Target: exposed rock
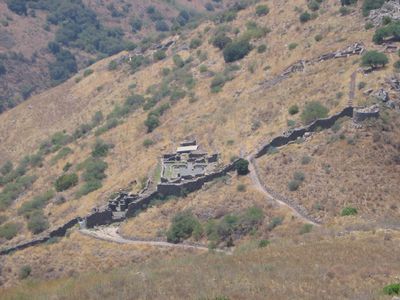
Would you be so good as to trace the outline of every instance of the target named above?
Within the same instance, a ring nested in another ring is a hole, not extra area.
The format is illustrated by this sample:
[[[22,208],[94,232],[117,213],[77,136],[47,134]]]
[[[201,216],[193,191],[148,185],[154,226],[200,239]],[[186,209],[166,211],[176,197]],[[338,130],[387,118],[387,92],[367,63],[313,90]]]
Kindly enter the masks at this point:
[[[383,102],[386,102],[390,100],[389,93],[382,88],[378,90],[374,95],[377,99]]]
[[[383,20],[385,17],[389,17],[393,20],[400,20],[400,0],[392,0],[387,2],[379,9],[373,10],[372,10],[369,15],[368,19],[376,26],[379,26],[383,24]]]

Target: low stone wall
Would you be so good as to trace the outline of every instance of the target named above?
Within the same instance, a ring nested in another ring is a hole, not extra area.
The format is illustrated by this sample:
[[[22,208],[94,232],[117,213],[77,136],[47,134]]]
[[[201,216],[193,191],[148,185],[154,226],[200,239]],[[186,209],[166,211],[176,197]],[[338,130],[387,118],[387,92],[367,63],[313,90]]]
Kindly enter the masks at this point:
[[[139,210],[142,210],[146,208],[150,203],[153,200],[158,196],[158,192],[156,191],[153,192],[147,195],[141,196],[140,198],[129,204],[126,213],[126,218],[132,217],[136,215]]]
[[[77,224],[80,218],[74,218],[65,224],[59,227],[45,235],[41,237],[35,239],[28,242],[22,243],[18,245],[2,250],[0,250],[0,255],[4,255],[9,254],[15,251],[24,249],[33,246],[43,243],[47,242],[50,238],[55,237],[60,237],[65,235],[67,230],[71,228]]]
[[[86,217],[86,227],[88,228],[92,228],[95,226],[97,226],[111,224],[113,220],[112,217],[112,212],[110,209],[106,209],[104,210],[98,211],[91,214]]]
[[[266,154],[270,148],[274,148],[282,146],[287,144],[292,141],[294,141],[298,138],[303,136],[307,132],[314,132],[321,128],[323,129],[327,129],[333,126],[337,120],[343,117],[353,117],[353,107],[347,107],[340,112],[328,118],[319,119],[308,125],[304,127],[294,129],[291,133],[287,135],[283,135],[276,137],[266,144],[261,147],[261,149],[256,152],[255,158],[258,158]]]
[[[364,120],[372,118],[378,118],[379,116],[379,107],[377,106],[373,106],[369,108],[355,108],[354,110],[353,117],[353,121],[357,123],[363,122]]]

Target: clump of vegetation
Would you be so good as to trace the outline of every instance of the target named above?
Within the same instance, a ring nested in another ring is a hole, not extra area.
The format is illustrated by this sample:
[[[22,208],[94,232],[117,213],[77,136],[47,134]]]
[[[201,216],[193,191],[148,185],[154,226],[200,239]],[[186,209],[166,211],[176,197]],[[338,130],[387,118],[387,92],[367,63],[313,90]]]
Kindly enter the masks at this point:
[[[248,40],[246,39],[239,39],[233,41],[227,45],[225,47],[223,50],[223,54],[225,62],[233,62],[239,60],[243,58],[251,51],[252,47]]]
[[[157,50],[153,55],[153,57],[155,61],[159,61],[165,59],[166,57],[166,52],[163,50]]]
[[[264,16],[268,14],[269,13],[269,9],[267,5],[257,5],[256,8],[256,15],[259,16]]]
[[[102,181],[106,176],[105,172],[108,167],[108,164],[100,159],[91,157],[86,160],[77,167],[79,169],[83,169],[82,178],[85,183],[82,187],[78,190],[77,195],[78,198],[88,194],[93,191],[98,189],[102,187]]]
[[[386,295],[391,295],[389,296],[398,295],[400,294],[400,283],[396,283],[394,284],[390,284],[386,286],[383,289],[383,293]]]
[[[18,213],[19,215],[23,215],[27,217],[34,211],[37,210],[44,208],[49,201],[54,197],[54,190],[50,190],[44,193],[33,197],[33,199],[22,204],[20,208],[18,209]]]
[[[10,240],[15,237],[18,233],[20,228],[20,224],[18,223],[12,222],[8,222],[10,223],[6,223],[0,226],[0,238],[4,238],[8,240]]]
[[[387,56],[383,53],[375,50],[370,50],[372,51],[367,51],[362,57],[361,62],[361,66],[367,67],[368,66],[372,68],[373,69],[375,69],[381,66],[384,67],[389,61]]]
[[[203,230],[201,225],[197,218],[189,211],[185,211],[179,213],[173,218],[172,223],[167,233],[167,238],[168,242],[178,243],[185,239],[189,238],[193,235],[195,238],[199,238],[201,235]]]
[[[259,53],[263,53],[267,50],[267,46],[264,44],[261,45],[257,47],[257,52]]]
[[[346,207],[344,208],[343,208],[341,212],[341,216],[349,216],[356,215],[358,212],[356,208],[352,207]]]
[[[364,16],[368,16],[370,11],[373,10],[381,8],[385,1],[386,0],[364,0],[362,8]]]
[[[112,144],[109,144],[98,138],[93,146],[91,154],[94,157],[106,157],[109,151],[113,146]]]
[[[215,38],[212,39],[212,45],[220,49],[221,50],[223,50],[226,46],[232,42],[232,39],[225,35],[225,33],[220,33],[216,35]]]
[[[19,271],[19,279],[23,280],[24,279],[25,279],[31,275],[32,270],[30,266],[28,265],[24,265],[26,266],[22,266]]]
[[[290,181],[289,180],[288,187],[290,191],[296,191],[299,187],[301,183],[300,181],[294,179]]]
[[[299,18],[301,23],[305,23],[311,20],[312,17],[310,13],[306,11],[307,12],[302,12],[304,13],[300,14]]]
[[[248,161],[245,159],[241,158],[235,162],[235,168],[237,172],[238,175],[247,175],[249,172],[249,168],[248,170],[249,165],[249,161]]]
[[[297,49],[298,44],[296,43],[290,43],[288,46],[288,48],[290,51],[295,49],[296,47]]]
[[[311,231],[313,227],[313,225],[311,224],[305,224],[300,228],[299,233],[300,234],[305,234],[311,232]]]
[[[310,163],[311,161],[311,157],[307,156],[303,156],[301,160],[301,164],[304,165],[306,165]]]
[[[66,190],[72,187],[77,185],[78,181],[78,177],[77,174],[73,173],[69,174],[64,174],[57,178],[55,185],[56,190],[59,192]]]
[[[153,140],[149,139],[145,139],[143,142],[143,146],[146,148],[148,148],[154,144],[155,142]]]
[[[47,220],[43,214],[42,210],[37,210],[35,211],[29,215],[28,225],[27,226],[30,231],[34,234],[37,234],[42,232],[47,229],[48,229],[49,225]]]
[[[14,172],[12,172],[4,179],[7,184],[3,188],[3,189],[0,193],[0,209],[4,209],[10,205],[13,201],[19,197],[19,195],[29,188],[37,178],[36,176],[22,176],[26,171],[26,169],[22,169],[23,166],[19,166]]]
[[[289,107],[288,111],[290,115],[294,115],[298,113],[299,112],[299,108],[298,105],[293,105]]]
[[[192,49],[197,49],[202,43],[201,39],[197,38],[193,38],[190,42],[189,47]]]
[[[329,110],[319,102],[317,101],[312,101],[308,103],[307,103],[304,108],[302,113],[301,116],[302,121],[306,124],[310,123],[320,118],[326,118],[328,114]]]
[[[284,217],[278,216],[277,217],[273,217],[271,221],[270,222],[267,227],[269,231],[271,231],[278,226],[279,226],[283,223]]]

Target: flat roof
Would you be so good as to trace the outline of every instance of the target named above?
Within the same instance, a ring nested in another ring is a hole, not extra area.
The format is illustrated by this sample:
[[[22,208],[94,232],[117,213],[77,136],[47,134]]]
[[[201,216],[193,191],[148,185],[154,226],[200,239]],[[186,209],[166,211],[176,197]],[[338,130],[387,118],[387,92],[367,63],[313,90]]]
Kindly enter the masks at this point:
[[[198,149],[198,145],[194,145],[190,146],[182,146],[177,148],[177,151],[178,153],[183,152],[187,152],[196,151]]]

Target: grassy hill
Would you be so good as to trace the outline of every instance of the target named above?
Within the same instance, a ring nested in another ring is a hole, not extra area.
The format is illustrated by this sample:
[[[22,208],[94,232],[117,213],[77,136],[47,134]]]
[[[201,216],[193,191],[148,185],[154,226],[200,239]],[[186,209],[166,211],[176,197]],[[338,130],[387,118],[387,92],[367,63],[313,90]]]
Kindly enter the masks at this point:
[[[375,28],[366,29],[361,2],[344,13],[339,1],[324,0],[305,23],[299,17],[311,9],[308,1],[267,1],[221,16],[213,21],[205,20],[197,26],[161,40],[158,45],[173,44],[168,47],[150,47],[143,53],[123,51],[93,64],[58,86],[33,96],[23,103],[0,115],[0,165],[2,169],[0,197],[0,233],[6,229],[13,233],[1,239],[2,247],[30,239],[41,231],[55,227],[76,216],[83,216],[106,202],[117,190],[140,191],[147,179],[155,179],[158,161],[161,155],[174,149],[181,140],[194,137],[205,151],[221,153],[222,163],[253,153],[260,144],[291,128],[304,125],[303,115],[310,103],[318,102],[329,116],[348,106],[352,73],[358,72],[354,105],[364,105],[377,101],[363,93],[367,90],[380,88],[395,71],[393,64],[399,59],[397,53],[386,53],[389,64],[368,74],[360,73],[361,56],[351,56],[306,65],[303,72],[294,73],[273,87],[266,87],[265,82],[275,78],[291,65],[301,60],[310,60],[361,41],[370,50],[384,51],[384,46],[372,43]],[[158,204],[121,225],[121,234],[126,237],[164,238],[177,213],[189,210],[205,229],[212,221],[222,226],[233,215],[235,220],[244,220],[246,210],[256,207],[263,213],[255,228],[235,235],[233,241],[238,251],[229,257],[189,254],[182,259],[180,250],[162,250],[132,245],[116,245],[90,239],[73,230],[69,237],[52,244],[30,248],[0,259],[5,267],[1,274],[2,283],[8,287],[18,282],[20,267],[31,265],[33,278],[62,278],[45,284],[33,285],[39,299],[54,291],[60,297],[73,298],[84,292],[78,280],[64,278],[83,273],[88,282],[125,281],[136,273],[125,276],[118,272],[104,275],[90,274],[99,261],[105,261],[99,271],[130,264],[134,270],[146,269],[152,276],[146,290],[149,294],[141,294],[134,284],[127,286],[126,293],[135,293],[139,298],[154,297],[169,284],[163,268],[174,275],[174,286],[167,298],[213,298],[220,296],[237,299],[252,295],[256,298],[270,293],[278,298],[287,298],[295,294],[301,298],[352,298],[356,295],[372,299],[380,297],[379,288],[395,280],[396,268],[392,254],[399,234],[382,228],[395,228],[398,211],[396,202],[398,191],[398,112],[382,108],[381,118],[356,129],[350,120],[343,120],[331,129],[315,133],[311,137],[272,152],[256,161],[264,184],[304,206],[310,214],[324,222],[320,227],[308,227],[289,210],[265,199],[247,177],[226,178],[188,196]],[[191,241],[222,246],[230,243],[229,239],[216,241],[205,232]],[[253,271],[260,260],[277,262],[270,270]],[[354,206],[359,214],[352,217],[341,216],[341,209]],[[155,270],[159,263],[149,258],[153,255],[165,258],[174,257]],[[299,183],[296,190],[290,191],[288,186],[296,171]],[[182,268],[189,268],[179,276],[189,279],[179,288],[177,273]],[[260,249],[256,246],[262,240],[272,240],[272,245]],[[99,285],[92,297],[108,297]],[[243,284],[235,288],[227,281],[236,282],[242,271]],[[70,294],[63,294],[65,281],[73,287]],[[326,291],[316,284],[318,278],[324,278]],[[357,275],[349,269],[348,261],[352,261]],[[102,23],[112,26],[112,22],[105,16]],[[241,267],[246,258],[253,262]],[[187,260],[193,262],[193,270],[188,267]],[[282,294],[282,286],[287,287],[287,294]],[[297,106],[298,114],[289,108]],[[222,276],[216,268],[220,263]],[[158,291],[153,285],[159,281]],[[192,2],[197,7],[204,3]],[[360,250],[365,256],[356,255]]]

